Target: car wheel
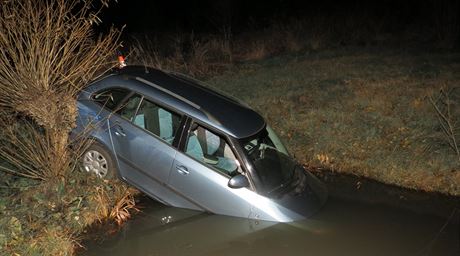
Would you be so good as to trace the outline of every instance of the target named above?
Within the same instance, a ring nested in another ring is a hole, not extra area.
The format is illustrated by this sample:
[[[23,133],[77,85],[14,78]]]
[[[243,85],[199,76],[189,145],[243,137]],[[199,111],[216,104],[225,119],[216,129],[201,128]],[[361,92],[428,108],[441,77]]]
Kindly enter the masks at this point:
[[[94,174],[98,177],[104,179],[111,179],[116,178],[117,172],[114,160],[110,152],[109,152],[101,145],[96,143],[92,143],[84,153],[81,160],[81,170],[89,173]]]

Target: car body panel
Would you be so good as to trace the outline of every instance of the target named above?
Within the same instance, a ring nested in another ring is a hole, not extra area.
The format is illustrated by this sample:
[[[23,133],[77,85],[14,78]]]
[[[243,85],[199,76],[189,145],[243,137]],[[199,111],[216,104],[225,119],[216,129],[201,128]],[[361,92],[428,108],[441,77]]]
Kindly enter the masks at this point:
[[[172,164],[175,158],[176,150],[152,135],[120,117],[115,115],[110,118],[110,133],[112,140],[114,151],[120,166],[123,166],[119,170],[121,176],[129,178],[130,181],[137,184],[137,186],[142,187],[151,194],[156,194],[158,185],[164,186],[167,184]],[[158,184],[154,186],[150,185],[153,182]]]
[[[83,137],[88,137],[88,136],[102,144],[108,149],[113,150],[111,142],[110,134],[107,132],[110,126],[109,121],[110,112],[102,108],[94,102],[87,100],[77,101],[77,109],[79,113],[77,120],[77,124],[76,128],[72,131],[71,135],[72,139],[76,139],[77,140]]]
[[[182,152],[178,152],[170,175],[169,185],[176,190],[182,192],[183,195],[192,200],[203,210],[214,213],[242,217],[247,217],[250,213],[250,204],[245,200],[243,195],[248,192],[248,188],[232,189],[227,186],[229,178],[193,159]],[[186,173],[183,171],[185,169]]]

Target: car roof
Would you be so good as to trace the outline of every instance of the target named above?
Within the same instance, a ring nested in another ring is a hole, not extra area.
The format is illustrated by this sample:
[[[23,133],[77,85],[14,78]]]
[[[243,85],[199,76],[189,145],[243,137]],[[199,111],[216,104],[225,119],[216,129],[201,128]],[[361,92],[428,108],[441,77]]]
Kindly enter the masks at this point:
[[[127,78],[136,80],[153,87],[172,96],[173,100],[167,102],[172,107],[193,117],[206,124],[224,132],[238,139],[246,138],[254,135],[265,127],[265,122],[262,116],[243,103],[236,99],[210,89],[200,84],[195,80],[179,73],[167,72],[159,70],[154,68],[142,66],[127,66],[117,71],[115,75],[122,76],[124,81]],[[202,114],[200,115],[192,114],[197,112]]]

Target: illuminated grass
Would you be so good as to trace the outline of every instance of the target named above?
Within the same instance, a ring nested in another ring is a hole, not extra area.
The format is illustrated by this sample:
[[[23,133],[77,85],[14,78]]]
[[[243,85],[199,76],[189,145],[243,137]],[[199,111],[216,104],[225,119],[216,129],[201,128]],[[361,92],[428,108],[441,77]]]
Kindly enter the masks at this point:
[[[263,114],[272,126],[276,128],[298,160],[312,167],[320,167],[372,178],[383,182],[421,190],[434,191],[460,196],[460,164],[456,156],[439,138],[437,128],[439,124],[433,108],[426,97],[444,86],[460,86],[459,62],[460,54],[427,54],[411,55],[388,52],[383,53],[335,51],[329,51],[318,54],[275,58],[251,64],[247,64],[225,74],[210,79],[209,83],[242,99]]]

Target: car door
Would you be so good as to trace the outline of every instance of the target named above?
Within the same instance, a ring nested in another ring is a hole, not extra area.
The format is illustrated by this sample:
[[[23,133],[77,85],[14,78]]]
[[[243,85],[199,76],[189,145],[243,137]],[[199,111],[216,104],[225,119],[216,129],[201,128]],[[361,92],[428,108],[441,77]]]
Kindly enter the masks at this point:
[[[109,132],[109,119],[116,108],[131,92],[126,89],[115,87],[106,88],[92,95],[91,98],[83,100],[81,99],[77,102],[78,112],[79,114],[76,121],[77,127],[72,132],[72,139],[78,139],[90,136],[98,141],[109,149],[112,149],[111,141]]]
[[[233,189],[228,186],[228,181],[232,176],[243,172],[239,162],[231,148],[224,137],[202,126],[197,125],[193,125],[188,133],[187,138],[183,152],[179,151],[176,156],[171,173],[169,184],[172,188],[180,193],[197,206],[206,211],[219,214],[243,217],[249,217],[251,214],[251,207],[248,201],[253,193],[249,188],[243,188]]]
[[[168,205],[179,204],[184,204],[188,206],[187,202],[180,196],[176,194],[166,187],[172,165],[177,151],[173,144],[176,138],[176,134],[179,134],[179,128],[182,118],[179,114],[160,106],[138,94],[134,94],[121,106],[117,114],[110,118],[110,131],[121,177],[150,196]]]

